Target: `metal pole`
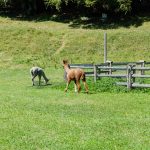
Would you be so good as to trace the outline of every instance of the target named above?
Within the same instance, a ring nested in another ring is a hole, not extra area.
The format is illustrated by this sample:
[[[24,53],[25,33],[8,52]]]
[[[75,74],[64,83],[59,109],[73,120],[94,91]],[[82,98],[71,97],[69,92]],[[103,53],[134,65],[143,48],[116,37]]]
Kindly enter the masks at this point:
[[[104,33],[104,63],[106,63],[107,59],[107,33]]]

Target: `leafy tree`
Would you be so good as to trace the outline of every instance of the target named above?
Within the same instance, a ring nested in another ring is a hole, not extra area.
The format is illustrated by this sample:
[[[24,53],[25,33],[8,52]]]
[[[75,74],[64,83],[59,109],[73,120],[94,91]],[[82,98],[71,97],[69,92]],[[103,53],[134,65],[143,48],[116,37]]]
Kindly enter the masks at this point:
[[[9,5],[10,1],[11,0],[0,0],[0,8],[5,8]]]
[[[68,10],[72,13],[77,10],[80,13],[84,11],[92,14],[93,13],[101,14],[102,12],[113,13],[119,13],[126,15],[131,12],[137,13],[140,10],[145,10],[146,7],[148,11],[149,10],[150,4],[150,0],[0,0],[0,9],[5,8],[6,8],[9,10],[10,8],[16,11],[17,12],[19,12],[27,14],[35,14],[39,13],[43,11],[48,11],[53,9],[57,11],[58,12],[64,12],[67,10]]]
[[[58,11],[63,9],[60,7],[65,5],[61,5],[63,4],[67,5],[66,6],[70,4],[70,3],[75,4],[79,7],[79,6],[83,6],[87,8],[92,8],[97,10],[97,11],[102,9],[106,11],[108,11],[121,12],[125,14],[131,11],[131,6],[132,0],[45,0],[45,4],[48,6],[54,6]]]

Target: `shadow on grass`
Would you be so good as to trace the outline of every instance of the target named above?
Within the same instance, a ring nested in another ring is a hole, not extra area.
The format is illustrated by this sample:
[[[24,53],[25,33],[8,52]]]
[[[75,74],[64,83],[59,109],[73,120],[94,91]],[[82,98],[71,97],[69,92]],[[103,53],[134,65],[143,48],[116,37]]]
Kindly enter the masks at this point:
[[[30,16],[18,15],[7,13],[0,12],[0,16],[3,17],[8,17],[14,20],[32,21],[39,22],[48,21],[52,21],[64,23],[67,23],[69,27],[74,28],[93,29],[105,29],[103,30],[110,29],[116,29],[120,27],[123,27],[128,28],[132,26],[137,27],[141,26],[144,22],[146,22],[150,21],[150,13],[144,13],[139,15],[121,18],[122,17],[118,17],[112,16],[114,17],[108,17],[108,20],[104,21],[102,21],[101,17],[92,17],[94,16],[89,17],[78,15],[69,14],[65,13],[63,14],[49,15],[45,14],[36,16]]]
[[[69,25],[70,27],[75,28],[93,29],[105,29],[103,30],[110,29],[116,29],[121,27],[130,28],[131,26],[138,27],[142,25],[145,21],[150,21],[150,17],[146,16],[146,17],[135,16],[133,17],[127,18],[123,18],[119,20],[111,19],[104,22],[103,22],[98,18],[88,18],[84,20],[84,18],[82,19],[83,18],[73,20]]]
[[[41,85],[38,84],[38,81],[33,82],[36,84],[34,85],[35,86],[31,85],[27,87],[40,89],[42,88],[52,86],[52,83],[45,84],[42,80],[41,83]]]

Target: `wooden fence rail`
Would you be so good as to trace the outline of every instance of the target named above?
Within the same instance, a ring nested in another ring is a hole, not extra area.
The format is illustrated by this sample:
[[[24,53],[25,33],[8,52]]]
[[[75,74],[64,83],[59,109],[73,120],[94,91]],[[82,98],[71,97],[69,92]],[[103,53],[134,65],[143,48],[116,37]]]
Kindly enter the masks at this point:
[[[70,64],[70,68],[80,68],[85,69],[86,76],[89,77],[93,77],[95,82],[97,81],[97,79],[104,77],[122,78],[125,78],[126,80],[126,82],[118,82],[115,84],[119,85],[122,85],[127,86],[128,89],[130,89],[133,87],[146,87],[150,88],[150,84],[140,84],[135,82],[135,79],[138,78],[150,78],[150,74],[145,74],[145,72],[150,71],[150,67],[145,66],[150,64],[150,62],[146,62],[142,60],[143,61],[135,62],[117,62],[113,63],[112,61],[107,61],[106,63],[98,64]]]

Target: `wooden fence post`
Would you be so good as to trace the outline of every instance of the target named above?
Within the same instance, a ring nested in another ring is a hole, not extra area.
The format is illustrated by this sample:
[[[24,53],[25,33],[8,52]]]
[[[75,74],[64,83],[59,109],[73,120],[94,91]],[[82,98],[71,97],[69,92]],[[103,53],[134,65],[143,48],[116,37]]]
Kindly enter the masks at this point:
[[[135,70],[132,68],[135,67],[135,64],[128,64],[127,69],[127,88],[129,91],[132,87],[133,82],[135,82],[135,78],[131,76],[135,73]]]
[[[127,89],[130,90],[131,88],[131,66],[129,64],[127,67]]]
[[[135,81],[136,78],[132,76],[132,84],[136,82]],[[136,74],[136,70],[134,69],[132,69],[132,75]],[[137,65],[132,66],[135,67]]]
[[[96,82],[97,78],[97,67],[98,66],[94,65],[94,82]]]
[[[106,63],[108,63],[108,67],[113,67],[112,66],[112,63],[114,62],[107,60]],[[112,69],[110,68],[108,74],[112,74]]]
[[[141,63],[141,67],[145,67],[145,61],[143,60],[138,61]],[[141,75],[144,75],[145,73],[145,71],[143,70],[141,70]]]
[[[100,75],[101,74],[101,70],[100,67],[99,69],[97,65],[97,74],[99,74]],[[100,79],[100,77],[97,77],[97,79]],[[99,75],[97,75],[97,76],[98,76]]]

